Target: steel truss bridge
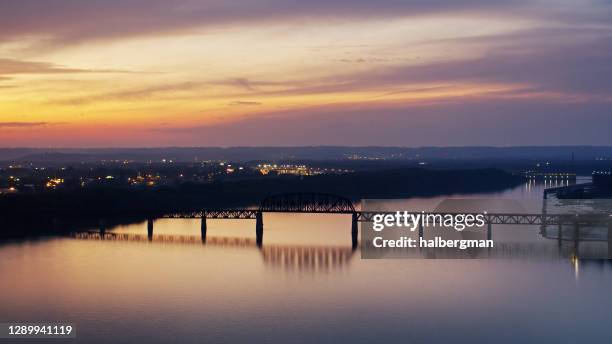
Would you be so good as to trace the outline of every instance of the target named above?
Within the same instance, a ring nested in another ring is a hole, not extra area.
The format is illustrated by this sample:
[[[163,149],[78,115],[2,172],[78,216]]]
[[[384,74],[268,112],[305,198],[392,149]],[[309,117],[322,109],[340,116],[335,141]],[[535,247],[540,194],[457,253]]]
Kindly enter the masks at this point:
[[[508,225],[572,225],[577,223],[581,225],[590,225],[604,223],[612,218],[608,215],[602,215],[598,214],[588,215],[550,214],[530,214],[526,213],[522,214],[506,213],[485,213],[485,224]],[[198,219],[202,218],[211,219],[256,219],[258,213],[262,213],[262,211],[255,209],[231,209],[226,210],[201,210],[171,213],[163,216],[165,218],[194,218]],[[278,210],[276,211],[264,211],[274,213],[315,213],[336,214],[355,215],[358,222],[372,222],[375,215],[395,215],[397,212],[383,211],[379,212],[369,211],[339,212],[317,211],[286,211]],[[483,215],[483,213],[464,213],[426,212],[425,214],[434,216],[457,215]],[[424,214],[421,212],[405,212],[408,216]],[[405,214],[402,210],[401,214]]]
[[[263,213],[300,213],[323,214],[343,214],[352,216],[352,231],[353,247],[357,247],[358,227],[358,222],[372,222],[375,215],[397,214],[397,211],[358,211],[348,198],[331,194],[311,193],[291,193],[268,196],[261,202],[258,208],[244,209],[198,209],[175,211],[169,212],[162,217],[167,218],[192,218],[201,219],[201,227],[202,241],[206,242],[207,219],[256,220],[256,243],[261,246],[263,241]],[[612,215],[600,214],[584,215],[551,214],[485,213],[427,213],[428,216],[483,215],[487,229],[487,238],[490,239],[492,234],[491,225],[527,225],[544,226],[557,225],[561,234],[563,226],[570,225],[575,229],[575,237],[577,237],[578,228],[582,226],[601,225],[608,225],[612,237]],[[147,225],[149,238],[153,236],[153,218],[149,218]],[[422,212],[402,212],[400,214],[413,215],[425,214]],[[105,225],[101,220],[100,233],[105,234]],[[419,228],[419,236],[423,234],[422,224]]]

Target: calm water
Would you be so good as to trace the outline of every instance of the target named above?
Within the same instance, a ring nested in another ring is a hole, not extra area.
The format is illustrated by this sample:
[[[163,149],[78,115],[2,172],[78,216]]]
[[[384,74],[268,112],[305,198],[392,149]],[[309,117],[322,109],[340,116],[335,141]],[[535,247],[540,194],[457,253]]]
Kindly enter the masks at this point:
[[[162,219],[155,222],[155,236],[152,242],[146,242],[146,223],[118,227],[110,230],[126,240],[100,241],[93,237],[49,239],[0,245],[0,321],[69,321],[77,324],[78,341],[84,343],[259,342],[444,343],[612,343],[612,320],[609,315],[612,308],[612,268],[607,263],[575,260],[548,255],[507,259],[443,260],[404,259],[400,260],[361,260],[358,252],[351,253],[350,216],[270,214],[264,216],[265,231],[263,249],[255,246],[254,221],[209,221],[208,242],[204,247],[199,240],[199,220]],[[534,228],[509,229],[494,228],[495,237],[519,237],[524,241],[546,244]],[[527,184],[489,197],[540,199],[542,185]],[[410,200],[416,205],[434,204],[447,197]],[[521,235],[507,235],[511,229]]]

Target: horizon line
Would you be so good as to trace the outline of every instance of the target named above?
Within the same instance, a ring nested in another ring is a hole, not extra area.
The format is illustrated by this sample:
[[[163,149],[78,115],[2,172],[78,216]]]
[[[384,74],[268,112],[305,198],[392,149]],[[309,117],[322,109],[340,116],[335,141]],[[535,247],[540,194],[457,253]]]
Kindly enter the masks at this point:
[[[386,145],[297,145],[293,146],[289,145],[272,145],[250,146],[241,145],[237,146],[120,146],[116,147],[108,146],[61,147],[44,147],[36,146],[30,147],[26,146],[4,147],[0,147],[0,150],[18,150],[22,149],[47,150],[76,150],[80,149],[87,150],[116,149],[122,150],[123,149],[284,149],[313,148],[375,148],[398,149],[428,149],[432,148],[439,149],[476,148],[504,149],[519,148],[567,148],[571,147],[578,148],[612,148],[612,145],[565,144],[564,144],[562,145],[509,145],[505,146],[497,145],[467,145],[463,146],[459,145],[449,146],[408,146]]]

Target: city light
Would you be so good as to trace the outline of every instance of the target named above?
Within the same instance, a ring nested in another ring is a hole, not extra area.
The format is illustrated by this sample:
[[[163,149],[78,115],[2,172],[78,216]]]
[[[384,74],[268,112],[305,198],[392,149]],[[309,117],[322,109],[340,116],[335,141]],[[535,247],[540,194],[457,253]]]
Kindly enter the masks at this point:
[[[45,185],[47,188],[51,188],[54,189],[64,183],[64,179],[58,178],[51,178],[53,179],[49,179]]]

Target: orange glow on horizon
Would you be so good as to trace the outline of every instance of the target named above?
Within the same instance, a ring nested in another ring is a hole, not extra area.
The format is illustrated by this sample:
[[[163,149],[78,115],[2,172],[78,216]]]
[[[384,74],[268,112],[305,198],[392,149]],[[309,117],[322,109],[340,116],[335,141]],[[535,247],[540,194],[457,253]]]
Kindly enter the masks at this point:
[[[237,135],[243,138],[238,144],[251,143],[249,121],[260,119],[284,121],[290,126],[295,116],[312,116],[320,121],[330,111],[350,119],[356,109],[374,109],[430,107],[451,103],[519,101],[551,103],[612,102],[612,96],[594,92],[576,92],[567,86],[553,87],[540,84],[537,74],[513,70],[517,59],[539,55],[542,43],[528,35],[552,24],[536,16],[523,18],[509,15],[501,19],[475,12],[445,12],[428,15],[377,17],[350,20],[330,19],[239,21],[230,25],[193,25],[187,29],[166,31],[152,27],[146,33],[87,37],[75,42],[57,32],[30,34],[15,32],[15,37],[0,44],[0,146],[100,146],[208,144],[217,143],[193,132],[199,128],[235,128],[224,144],[232,146]],[[548,37],[536,37],[549,43]]]

